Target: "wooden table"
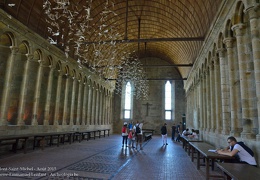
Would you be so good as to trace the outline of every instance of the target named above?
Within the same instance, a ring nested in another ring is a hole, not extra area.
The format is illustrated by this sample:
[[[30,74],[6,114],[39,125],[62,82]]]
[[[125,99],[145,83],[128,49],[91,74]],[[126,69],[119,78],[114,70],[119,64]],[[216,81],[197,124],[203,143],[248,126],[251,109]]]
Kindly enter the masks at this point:
[[[203,142],[202,138],[190,138],[187,136],[181,136],[182,141],[183,143],[183,147],[185,150],[186,152],[188,148],[188,154],[190,157],[190,152],[191,148],[189,144],[189,142]]]
[[[199,171],[200,167],[200,155],[203,155],[204,159],[205,157],[206,165],[205,163],[206,169],[206,178],[207,180],[211,177],[221,177],[223,176],[214,175],[210,175],[209,173],[210,159],[211,161],[212,170],[214,170],[214,162],[216,159],[223,160],[227,160],[234,159],[234,157],[224,155],[220,155],[216,153],[207,151],[210,149],[216,149],[215,147],[205,142],[189,142],[189,143],[192,147],[192,157],[193,159],[194,150],[197,150],[197,168]]]
[[[227,177],[227,175],[233,179],[236,180],[255,180],[260,179],[260,172],[259,168],[257,168],[253,166],[247,164],[233,163],[217,163],[217,166],[222,170],[225,180]],[[224,173],[225,171],[225,175]]]
[[[49,140],[49,146],[53,145],[53,140],[56,139],[57,139],[57,145],[59,148],[60,137],[61,137],[65,134],[67,133],[64,132],[47,132],[49,133],[44,133],[34,134],[33,151],[38,145],[38,143],[40,143],[39,145],[43,151],[45,144],[46,140]]]
[[[12,143],[12,151],[16,153],[17,152],[17,148],[20,140],[23,140],[24,141],[23,148],[25,154],[27,151],[27,142],[30,136],[31,137],[33,136],[31,135],[26,135],[20,134],[22,135],[16,135],[4,136],[0,137],[0,146],[2,145],[6,145],[10,144],[11,145]],[[13,141],[15,142],[12,142]],[[7,143],[4,143],[5,142]]]

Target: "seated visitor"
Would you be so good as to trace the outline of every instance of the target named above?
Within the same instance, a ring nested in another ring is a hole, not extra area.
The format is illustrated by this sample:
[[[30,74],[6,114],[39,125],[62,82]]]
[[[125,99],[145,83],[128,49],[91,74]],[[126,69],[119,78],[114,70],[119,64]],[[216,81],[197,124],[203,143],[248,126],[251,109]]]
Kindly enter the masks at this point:
[[[253,151],[242,142],[237,142],[236,138],[232,137],[234,136],[229,136],[231,137],[228,137],[227,142],[229,143],[229,147],[226,149],[217,150],[217,153],[220,154],[224,155],[233,156],[237,158],[238,158],[238,163],[242,163],[249,164],[253,166],[257,167],[257,165],[256,160],[255,160]]]
[[[189,129],[188,128],[186,129],[182,132],[182,136],[186,136],[190,135]]]
[[[189,138],[194,138],[198,139],[198,135],[194,129],[192,129],[192,131],[191,135],[188,135]]]

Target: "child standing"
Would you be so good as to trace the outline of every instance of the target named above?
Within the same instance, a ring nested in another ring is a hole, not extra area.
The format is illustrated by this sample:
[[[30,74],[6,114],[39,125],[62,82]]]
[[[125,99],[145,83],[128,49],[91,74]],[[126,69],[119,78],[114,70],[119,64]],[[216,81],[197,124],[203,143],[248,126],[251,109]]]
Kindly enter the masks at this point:
[[[129,139],[128,144],[129,142],[128,147],[136,148],[134,146],[135,138],[135,134],[131,128],[130,131],[128,135],[128,141]]]

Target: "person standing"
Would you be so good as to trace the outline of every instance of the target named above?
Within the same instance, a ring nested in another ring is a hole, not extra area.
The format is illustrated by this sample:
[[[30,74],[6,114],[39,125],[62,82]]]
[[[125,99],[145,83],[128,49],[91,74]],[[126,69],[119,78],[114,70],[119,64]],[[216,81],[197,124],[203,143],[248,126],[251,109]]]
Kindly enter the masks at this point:
[[[174,142],[175,139],[175,135],[176,129],[175,122],[172,127],[172,139]]]
[[[140,150],[143,150],[142,144],[143,140],[143,136],[142,131],[143,123],[139,123],[137,120],[136,126],[135,124],[134,129],[136,137],[136,150],[138,147],[138,143],[140,147]]]
[[[125,121],[124,124],[122,128],[122,139],[123,137],[122,142],[122,147],[123,149],[125,143],[126,147],[127,147],[128,132],[127,131],[127,124]]]
[[[181,124],[182,126],[182,122],[180,122],[179,126],[178,124],[176,129],[177,133],[177,136],[176,141],[179,142],[180,142],[181,135],[182,131]]]
[[[130,129],[129,132],[128,137],[128,141],[129,141],[128,143],[128,147],[136,148],[134,146],[135,138],[135,134],[133,129]]]
[[[168,145],[167,140],[167,129],[166,125],[167,125],[165,122],[164,124],[161,128],[161,133],[162,137],[163,145]]]

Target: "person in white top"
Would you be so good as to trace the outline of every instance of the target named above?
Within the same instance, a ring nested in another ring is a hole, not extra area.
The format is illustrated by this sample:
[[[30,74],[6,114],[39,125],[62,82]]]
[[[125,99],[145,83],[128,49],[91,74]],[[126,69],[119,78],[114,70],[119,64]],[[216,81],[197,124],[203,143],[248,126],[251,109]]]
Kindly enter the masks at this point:
[[[222,150],[224,149],[217,150],[218,155],[219,154],[231,156],[236,156],[236,154],[239,158],[239,162],[242,163],[246,163],[257,167],[257,165],[256,160],[255,160],[253,151],[242,142],[237,142],[236,138],[233,137],[233,136],[229,136],[231,137],[228,137],[227,142],[228,142],[230,147],[226,149]]]

